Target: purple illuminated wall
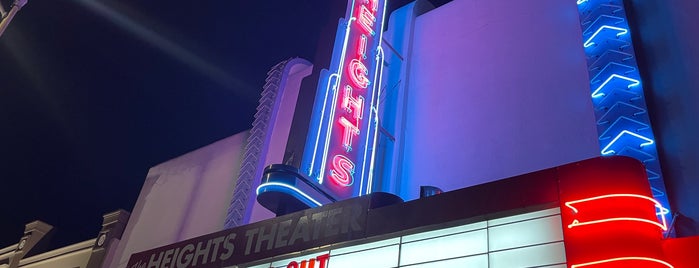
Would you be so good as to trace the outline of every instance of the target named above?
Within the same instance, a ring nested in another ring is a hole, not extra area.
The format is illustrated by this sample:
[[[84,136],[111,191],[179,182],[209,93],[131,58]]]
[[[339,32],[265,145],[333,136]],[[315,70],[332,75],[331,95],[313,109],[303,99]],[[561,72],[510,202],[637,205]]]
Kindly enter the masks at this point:
[[[594,116],[589,95],[589,84],[576,5],[575,1],[546,0],[520,1],[456,0],[421,16],[416,19],[408,83],[408,96],[403,163],[400,179],[400,195],[407,199],[416,198],[420,185],[435,185],[447,191],[563,164],[599,155]]]

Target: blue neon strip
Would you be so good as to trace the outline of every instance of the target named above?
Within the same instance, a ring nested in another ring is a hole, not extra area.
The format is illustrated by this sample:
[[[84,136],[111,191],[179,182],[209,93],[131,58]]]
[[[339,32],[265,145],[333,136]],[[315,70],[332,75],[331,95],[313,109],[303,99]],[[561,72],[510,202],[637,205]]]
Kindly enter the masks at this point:
[[[309,170],[307,174],[312,177],[313,173],[313,169],[315,162],[316,157],[318,150],[318,144],[320,140],[320,135],[322,131],[322,126],[323,128],[325,118],[324,116],[326,109],[327,105],[327,101],[323,101],[323,107],[321,111],[320,121],[318,125],[318,128],[314,146],[313,153]],[[328,78],[328,83],[325,90],[325,97],[322,99],[326,100],[332,83],[333,89],[337,87],[333,86],[339,82],[337,73],[332,73]],[[321,177],[317,179],[319,183],[322,184],[323,180],[321,175]],[[335,81],[333,85],[333,79],[335,76]]]
[[[335,73],[337,77],[336,83],[332,86],[333,92],[333,98],[331,106],[329,108],[331,112],[329,116],[325,139],[325,143],[323,148],[323,152],[322,159],[319,171],[316,177],[317,181],[322,185],[325,172],[325,167],[327,163],[327,158],[329,151],[330,138],[332,134],[333,127],[329,124],[332,124],[331,120],[334,119],[335,115],[337,100],[339,94],[339,90],[338,85],[341,80],[342,76],[342,69],[347,48],[348,45],[349,35],[351,31],[351,22],[356,19],[353,17],[347,21],[347,26],[344,39],[343,49],[340,58],[340,62]]]
[[[628,30],[623,28],[612,26],[606,25],[601,26],[603,27],[598,28],[596,32],[589,37],[587,41],[584,42],[584,47],[586,48],[591,46],[595,44],[596,43],[592,41],[605,29],[608,29],[617,31],[620,32],[615,35],[618,37],[628,33]]]
[[[374,114],[374,118],[368,123],[373,123],[374,127],[373,139],[373,143],[370,164],[367,181],[367,187],[366,194],[373,192],[372,188],[375,163],[376,151],[378,135],[379,123],[379,119],[378,115],[379,111],[379,101],[381,98],[381,91],[379,87],[377,94],[377,99],[375,107],[372,107],[372,113]],[[384,54],[383,50],[381,46],[379,46],[377,56],[377,66],[380,66],[375,74],[381,74],[378,77],[378,84],[381,85],[383,76],[383,66]],[[376,81],[376,76],[374,81]],[[364,147],[367,148],[368,146]],[[361,188],[360,193],[361,195]]]
[[[623,6],[623,0],[577,0],[578,8],[583,29],[583,47],[588,59],[588,68],[590,79],[591,95],[597,119],[598,130],[601,150],[601,155],[623,155],[637,158],[644,163],[648,175],[653,197],[668,210],[660,214],[666,214],[670,213],[668,201],[655,146],[654,138],[645,104],[642,85],[635,58],[627,21]]]
[[[380,26],[378,27],[379,31],[378,44],[376,48],[377,52],[375,63],[376,68],[373,81],[370,113],[370,117],[367,121],[367,130],[371,129],[373,123],[373,135],[367,134],[364,148],[362,170],[360,181],[359,195],[372,193],[373,173],[376,152],[378,129],[378,118],[380,93],[383,75],[383,67],[384,57],[382,45],[383,41],[383,31],[388,0],[383,2],[382,18]],[[363,192],[363,186],[365,178],[367,179],[366,192]],[[368,174],[364,173],[367,171],[367,159],[370,158],[369,162]],[[371,157],[368,157],[367,151],[371,150]],[[372,142],[372,146],[369,146],[370,139]]]
[[[615,151],[610,149],[616,142],[620,140],[620,138],[626,134],[639,139],[645,141],[637,146],[642,147],[653,144],[654,142],[653,140],[633,132],[626,130],[624,130],[616,136],[609,144],[602,149],[601,154],[604,155],[608,155],[616,153],[615,152]]]
[[[293,186],[287,184],[276,182],[267,182],[260,185],[256,190],[257,196],[263,191],[268,191],[281,192],[289,194],[295,197],[299,200],[306,204],[310,207],[317,207],[322,206],[322,204],[297,188]]]
[[[625,80],[631,82],[627,87],[628,88],[634,87],[639,85],[640,81],[624,76],[616,74],[613,74],[608,78],[596,89],[592,92],[591,97],[596,98],[604,96],[605,94],[600,92],[612,79],[616,78]]]

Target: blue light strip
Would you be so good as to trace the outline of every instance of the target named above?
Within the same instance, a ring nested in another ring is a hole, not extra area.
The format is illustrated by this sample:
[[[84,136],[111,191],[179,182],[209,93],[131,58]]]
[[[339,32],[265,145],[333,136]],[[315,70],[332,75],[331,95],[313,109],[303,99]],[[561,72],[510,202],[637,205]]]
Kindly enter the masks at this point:
[[[263,191],[267,191],[269,190],[277,192],[283,192],[291,195],[297,197],[298,200],[300,200],[311,207],[317,207],[322,206],[322,204],[305,193],[299,189],[295,187],[288,184],[276,182],[267,182],[260,185],[256,190],[256,194],[259,195]]]
[[[599,92],[604,88],[605,88],[612,79],[616,78],[625,80],[631,82],[627,87],[628,88],[634,87],[639,85],[640,81],[631,78],[616,74],[614,74],[608,77],[597,89],[592,92],[591,97],[596,98],[604,96],[606,94]]]
[[[628,33],[628,30],[623,28],[606,25],[603,25],[595,31],[595,33],[590,36],[583,44],[585,48],[589,47],[595,44],[593,40],[601,34],[603,30],[608,29],[613,30],[619,32],[616,34],[618,38],[620,36]]]
[[[379,123],[378,125],[379,118],[378,114],[379,110],[380,95],[383,77],[384,55],[382,44],[383,44],[383,31],[386,18],[387,2],[389,1],[383,1],[382,19],[379,28],[379,36],[377,48],[377,54],[375,60],[376,70],[375,70],[372,88],[372,96],[370,113],[370,117],[367,121],[367,130],[372,129],[373,124],[373,135],[367,135],[364,149],[362,171],[360,179],[362,184],[364,183],[364,179],[366,178],[366,192],[363,192],[362,186],[360,186],[359,195],[370,194],[373,190],[372,188],[374,172],[373,171],[375,162],[378,133]],[[371,156],[368,170],[368,174],[364,174],[367,169],[368,150],[371,150]],[[368,145],[371,138],[371,146]]]
[[[669,203],[660,169],[660,165],[644,97],[640,78],[622,0],[577,0],[583,33],[584,47],[588,60],[591,94],[596,116],[601,150],[601,155],[622,155],[637,158],[645,164],[653,196],[663,207],[669,208]],[[661,214],[667,214],[671,212],[667,210]]]
[[[327,108],[329,108],[331,112],[330,113],[329,120],[333,119],[335,115],[335,108],[337,103],[337,99],[339,94],[339,83],[342,77],[342,69],[348,44],[350,31],[351,31],[351,23],[357,18],[351,17],[347,22],[345,35],[344,40],[343,49],[340,58],[340,62],[334,74],[338,77],[335,81],[335,84],[331,85],[333,92],[333,98],[331,106]],[[319,171],[315,176],[318,182],[322,184],[323,182],[324,174],[327,158],[329,151],[330,138],[332,133],[332,126],[328,125],[326,131],[325,142],[323,152],[322,159]],[[350,14],[353,14],[353,7]],[[329,124],[333,123],[329,121],[328,120]],[[315,161],[315,155],[314,158],[312,161]],[[354,7],[354,4],[351,5]],[[324,109],[326,108],[324,105]]]
[[[625,134],[630,135],[637,138],[642,140],[646,142],[640,143],[638,147],[642,147],[653,144],[654,142],[653,140],[638,134],[631,132],[627,130],[624,130],[616,136],[609,144],[602,149],[601,154],[604,155],[611,155],[615,153],[615,151],[611,149],[610,148]]]

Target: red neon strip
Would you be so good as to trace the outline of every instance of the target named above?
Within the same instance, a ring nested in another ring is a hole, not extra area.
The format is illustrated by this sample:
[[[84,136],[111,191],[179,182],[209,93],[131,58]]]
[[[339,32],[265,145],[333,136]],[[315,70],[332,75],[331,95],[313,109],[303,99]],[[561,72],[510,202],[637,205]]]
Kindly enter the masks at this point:
[[[362,59],[366,59],[366,55],[367,39],[366,35],[362,34],[360,37],[358,46],[357,51],[358,55],[362,57]]]
[[[571,265],[571,268],[583,267],[587,266],[591,266],[595,265],[621,261],[634,261],[632,260],[641,261],[646,261],[655,262],[667,266],[665,267],[674,268],[672,265],[664,261],[652,258],[642,257],[621,257],[619,258],[614,258],[591,262],[581,264]]]
[[[361,5],[357,20],[358,24],[369,34],[373,36],[374,34],[375,36],[375,31],[373,30],[376,19],[374,15],[365,5]]]
[[[352,113],[354,118],[358,120],[362,118],[364,107],[364,97],[360,95],[357,97],[352,96],[352,86],[347,85],[344,91],[344,95],[342,103],[342,107],[348,112]]]
[[[360,132],[359,128],[343,116],[338,120],[340,125],[344,127],[344,131],[342,135],[342,140],[343,146],[347,152],[350,152],[352,148],[352,138],[353,136],[357,136],[361,133]]]
[[[665,217],[665,211],[667,211],[659,202],[649,197],[641,195],[633,194],[611,194],[609,195],[605,195],[589,198],[573,201],[565,202],[565,206],[569,207],[575,213],[579,213],[578,209],[573,206],[575,204],[598,200],[608,198],[617,198],[621,197],[638,198],[650,201],[660,210],[660,213],[656,213],[656,215],[660,215],[662,220],[662,224],[655,221],[650,220],[646,219],[629,217],[621,217],[604,219],[592,221],[582,222],[575,220],[570,224],[569,223],[568,228],[572,228],[578,226],[609,222],[614,221],[635,221],[653,224],[665,231],[667,230],[667,223]]]
[[[579,220],[574,220],[570,225],[569,223],[568,228],[571,228],[579,226],[595,224],[608,222],[619,221],[634,221],[647,223],[655,225],[662,229],[663,231],[667,231],[667,227],[658,223],[657,222],[645,219],[638,218],[624,217],[619,217],[617,218],[609,218],[600,220],[581,222],[577,221]]]
[[[353,177],[355,166],[355,164],[344,155],[336,155],[333,157],[332,168],[330,173],[330,177],[337,183],[342,186],[350,186],[353,182]]]

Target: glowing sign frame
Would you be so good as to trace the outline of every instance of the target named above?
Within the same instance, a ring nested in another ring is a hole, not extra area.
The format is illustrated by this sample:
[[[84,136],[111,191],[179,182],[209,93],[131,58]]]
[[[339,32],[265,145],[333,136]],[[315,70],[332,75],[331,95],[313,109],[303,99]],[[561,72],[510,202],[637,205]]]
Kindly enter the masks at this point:
[[[339,200],[372,193],[373,172],[378,132],[379,90],[382,83],[383,61],[384,56],[382,45],[386,6],[386,0],[349,0],[345,18],[340,23],[330,68],[321,73],[314,111],[301,169],[318,183],[319,187]]]

